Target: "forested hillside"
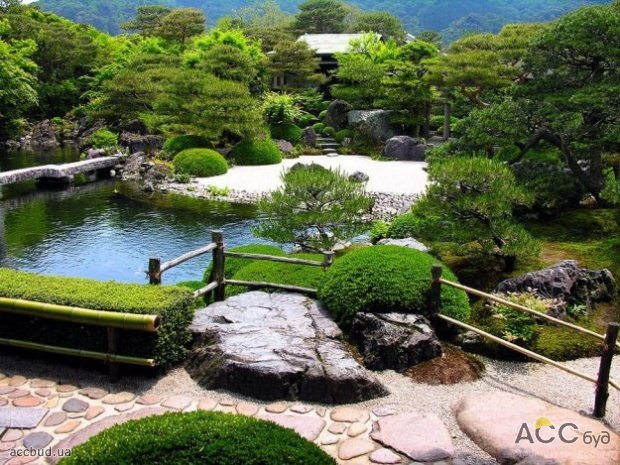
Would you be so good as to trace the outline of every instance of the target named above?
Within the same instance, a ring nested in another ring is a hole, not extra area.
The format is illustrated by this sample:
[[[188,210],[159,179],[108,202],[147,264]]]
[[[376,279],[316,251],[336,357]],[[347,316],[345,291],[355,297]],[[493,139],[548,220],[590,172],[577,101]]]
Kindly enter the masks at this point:
[[[366,10],[379,10],[388,11],[400,17],[409,32],[419,32],[427,30],[441,31],[446,39],[451,40],[471,31],[484,31],[497,32],[504,24],[512,22],[546,21],[560,16],[584,4],[601,3],[609,3],[610,0],[417,0],[351,0],[347,3]],[[120,32],[120,25],[134,15],[137,6],[147,4],[163,4],[171,6],[197,7],[205,11],[210,25],[214,25],[218,18],[231,14],[234,10],[248,6],[253,1],[243,0],[231,0],[224,2],[209,0],[40,0],[38,3],[43,9],[54,12],[77,22],[88,23],[104,31],[114,34]],[[283,10],[292,13],[297,12],[297,6],[303,0],[276,0]]]

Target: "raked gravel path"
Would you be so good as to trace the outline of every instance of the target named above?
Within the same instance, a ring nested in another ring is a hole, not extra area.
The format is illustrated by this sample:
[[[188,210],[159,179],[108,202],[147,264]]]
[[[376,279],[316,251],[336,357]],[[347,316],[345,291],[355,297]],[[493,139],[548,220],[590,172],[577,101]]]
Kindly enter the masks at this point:
[[[23,446],[24,441],[50,447],[86,430],[94,423],[108,417],[139,414],[142,409],[192,410],[202,408],[264,416],[311,416],[324,419],[325,426],[320,435],[312,439],[337,458],[346,440],[356,454],[367,447],[377,450],[381,446],[368,438],[372,423],[385,413],[417,412],[435,414],[444,422],[452,438],[456,452],[452,465],[489,465],[497,463],[468,439],[457,426],[452,408],[464,395],[476,392],[504,391],[540,399],[577,411],[591,412],[593,398],[593,385],[551,367],[533,363],[502,362],[483,358],[487,370],[477,382],[448,386],[432,386],[414,383],[407,377],[389,371],[377,374],[392,394],[386,397],[354,405],[354,412],[344,410],[354,417],[351,422],[336,421],[332,418],[337,410],[318,405],[301,405],[290,402],[266,404],[232,394],[205,390],[195,383],[183,368],[177,368],[161,378],[151,379],[127,375],[118,383],[110,385],[104,372],[16,356],[0,355],[0,406],[19,405],[47,406],[50,410],[34,430],[0,429],[0,463],[46,463],[39,459],[30,462],[11,459],[10,450]],[[620,394],[613,389],[609,397],[607,421],[614,430],[620,430]],[[595,375],[598,367],[598,358],[569,361],[569,366]],[[369,450],[355,458],[338,461],[343,464],[367,465],[372,463]],[[616,361],[611,376],[620,380],[620,365]],[[401,456],[402,464],[413,464]],[[434,462],[443,465],[451,462]],[[518,409],[518,405],[506,407]]]

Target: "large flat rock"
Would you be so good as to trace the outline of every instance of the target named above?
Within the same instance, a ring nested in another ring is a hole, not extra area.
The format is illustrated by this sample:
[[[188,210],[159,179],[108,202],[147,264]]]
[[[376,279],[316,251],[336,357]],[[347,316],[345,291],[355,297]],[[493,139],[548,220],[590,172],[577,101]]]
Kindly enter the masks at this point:
[[[299,294],[270,294],[262,292],[249,292],[197,311],[191,327],[197,342],[187,368],[192,377],[206,387],[212,389],[225,389],[264,400],[290,399],[329,403],[351,403],[385,395],[386,391],[376,378],[355,360],[344,343],[340,341],[341,332],[317,302]]]
[[[575,465],[617,465],[620,461],[620,440],[617,434],[600,422],[567,409],[561,408],[540,400],[523,397],[508,393],[485,393],[471,394],[463,398],[455,407],[455,415],[460,428],[480,447],[494,457],[501,465],[516,464]]]

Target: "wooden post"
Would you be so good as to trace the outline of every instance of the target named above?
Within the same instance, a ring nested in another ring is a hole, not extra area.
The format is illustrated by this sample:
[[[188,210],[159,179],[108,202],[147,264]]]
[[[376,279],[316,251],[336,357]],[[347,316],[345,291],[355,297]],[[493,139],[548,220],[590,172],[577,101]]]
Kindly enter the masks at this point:
[[[444,105],[444,120],[443,139],[447,141],[450,137],[451,133],[451,104],[447,102]]]
[[[149,276],[149,283],[153,285],[160,285],[162,281],[161,276],[161,258],[149,258],[149,268],[148,272]]]
[[[431,109],[431,105],[428,101],[424,105],[424,119],[422,131],[422,135],[424,139],[428,140],[430,137],[430,129]]]
[[[594,409],[594,416],[602,419],[605,415],[608,396],[608,388],[611,366],[620,327],[620,323],[613,322],[608,324],[605,341],[600,363],[596,391]]]
[[[334,261],[334,255],[335,255],[333,251],[327,251],[329,252],[324,252],[324,256],[323,265],[324,269],[326,269],[333,265]]]
[[[217,244],[217,246],[213,251],[213,280],[219,285],[214,291],[214,301],[218,302],[225,300],[225,263],[224,246],[223,231],[212,231],[212,242]]]
[[[108,327],[107,332],[108,354],[113,355],[117,353],[118,347],[118,340],[119,334],[117,328]],[[110,361],[109,364],[109,376],[110,382],[114,383],[118,381],[120,377],[119,371],[120,367],[118,363]]]

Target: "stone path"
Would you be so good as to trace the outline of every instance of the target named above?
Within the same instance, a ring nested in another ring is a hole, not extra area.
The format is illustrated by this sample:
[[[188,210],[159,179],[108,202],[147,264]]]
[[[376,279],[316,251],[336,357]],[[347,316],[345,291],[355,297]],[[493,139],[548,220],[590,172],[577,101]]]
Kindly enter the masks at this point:
[[[350,407],[327,408],[284,402],[261,405],[229,398],[202,397],[197,399],[176,395],[165,398],[151,395],[137,396],[130,392],[109,392],[104,389],[63,384],[47,379],[30,379],[17,375],[10,377],[0,373],[0,412],[10,412],[10,415],[0,416],[0,465],[10,465],[55,463],[54,458],[30,457],[15,457],[16,451],[31,449],[58,451],[73,447],[106,428],[133,418],[172,411],[210,410],[252,416],[271,421],[294,430],[303,437],[318,444],[341,464],[362,465],[413,464],[456,465],[458,461],[451,462],[454,451],[450,434],[438,418],[413,412],[407,414],[397,413],[389,408],[361,409]]]

